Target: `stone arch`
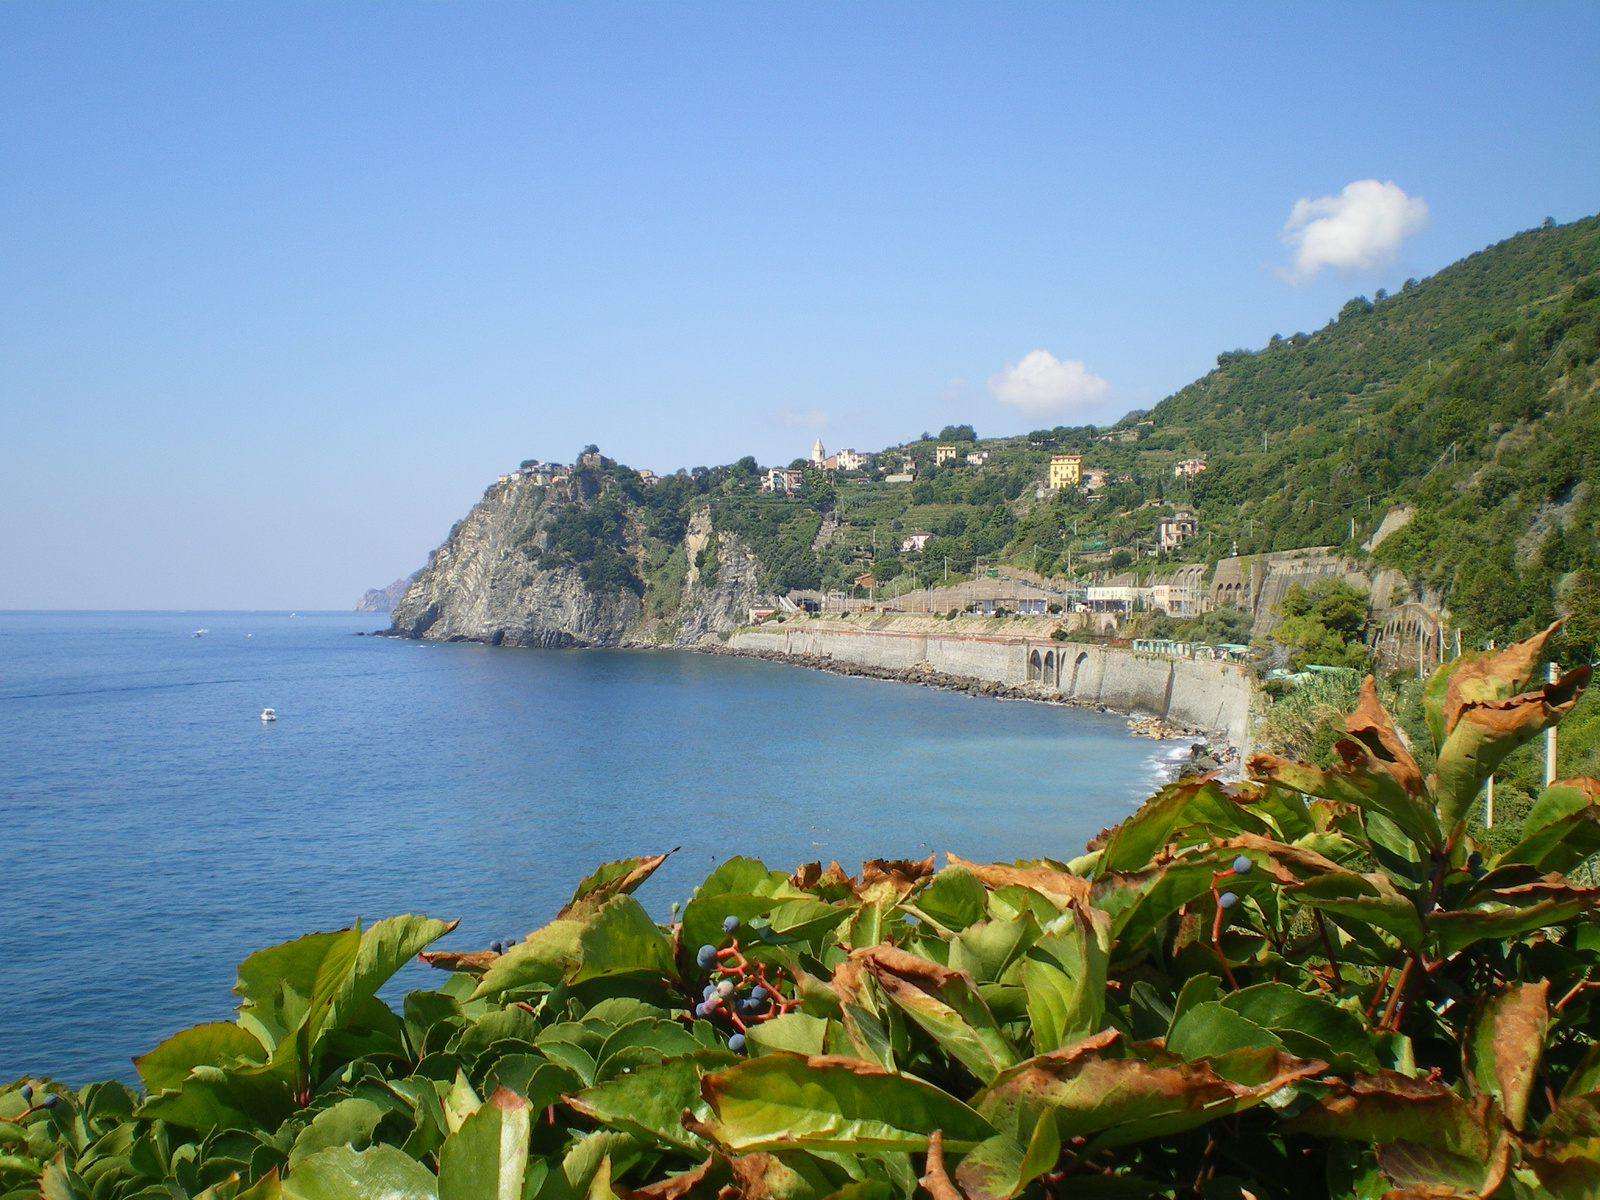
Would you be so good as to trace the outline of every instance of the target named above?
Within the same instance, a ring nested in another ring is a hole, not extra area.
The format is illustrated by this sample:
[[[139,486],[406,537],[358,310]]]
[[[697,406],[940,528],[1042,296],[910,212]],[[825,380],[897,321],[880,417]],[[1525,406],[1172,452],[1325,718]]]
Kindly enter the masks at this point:
[[[1076,657],[1073,663],[1071,676],[1066,690],[1069,695],[1076,695],[1076,683],[1080,669],[1088,656],[1086,651],[1082,651]]]
[[[1028,656],[1026,678],[1030,681],[1041,679],[1042,665],[1041,656],[1037,650],[1032,650]]]
[[[1042,666],[1041,679],[1053,686],[1057,685],[1059,681],[1059,675],[1057,669],[1056,656],[1053,650],[1045,653]]]

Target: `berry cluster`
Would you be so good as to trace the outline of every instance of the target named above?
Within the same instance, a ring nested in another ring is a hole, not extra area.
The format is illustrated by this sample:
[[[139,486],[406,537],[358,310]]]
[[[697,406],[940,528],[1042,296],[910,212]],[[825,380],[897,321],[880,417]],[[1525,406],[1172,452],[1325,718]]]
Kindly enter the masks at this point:
[[[509,952],[511,948],[518,944],[520,939],[513,937],[509,937],[502,940],[498,939],[490,942],[488,948],[492,952],[498,954],[503,954]]]
[[[1236,906],[1240,900],[1239,894],[1231,891],[1218,892],[1218,881],[1233,876],[1244,876],[1249,874],[1254,866],[1253,860],[1246,856],[1240,855],[1233,860],[1230,869],[1214,873],[1210,887],[1211,894],[1216,904],[1211,939],[1229,984],[1236,991],[1238,987],[1229,964],[1221,949],[1220,936],[1226,912]]]
[[[799,1000],[785,997],[777,985],[767,977],[765,964],[748,960],[741,951],[736,935],[723,950],[709,944],[700,947],[696,956],[697,965],[712,976],[702,991],[702,1000],[693,1009],[693,1016],[710,1019],[721,1013],[737,1030],[728,1039],[728,1048],[736,1054],[744,1050],[749,1026],[789,1012],[798,1006]],[[723,931],[732,936],[740,928],[740,919],[730,914],[723,922]]]
[[[24,1112],[7,1120],[14,1124],[19,1124],[26,1118],[35,1112],[52,1110],[58,1106],[61,1099],[59,1095],[48,1093],[42,1097],[37,1104],[33,1103],[34,1090],[31,1084],[24,1083],[18,1092],[23,1101],[30,1106]]]

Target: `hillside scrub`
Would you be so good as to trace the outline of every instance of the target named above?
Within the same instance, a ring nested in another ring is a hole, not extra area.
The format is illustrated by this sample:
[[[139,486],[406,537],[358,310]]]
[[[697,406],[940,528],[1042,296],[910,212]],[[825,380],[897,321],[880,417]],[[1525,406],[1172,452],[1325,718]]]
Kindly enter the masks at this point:
[[[5,1196],[330,1200],[351,1197],[529,1200],[894,1200],[1006,1200],[1012,1196],[1495,1197],[1577,1200],[1600,1187],[1600,1045],[1593,1036],[1600,892],[1567,877],[1600,849],[1600,780],[1567,779],[1544,791],[1521,820],[1521,839],[1503,848],[1477,842],[1470,821],[1484,777],[1579,703],[1590,668],[1536,684],[1549,630],[1501,652],[1469,654],[1440,668],[1423,690],[1426,774],[1367,680],[1329,766],[1258,754],[1237,786],[1199,775],[1169,786],[1071,862],[873,861],[857,877],[809,863],[791,875],[742,857],[718,865],[667,926],[654,922],[633,894],[668,856],[610,862],[580,883],[568,905],[524,940],[483,950],[428,950],[455,925],[414,915],[302,938],[252,955],[238,967],[238,1019],[184,1030],[135,1060],[143,1088],[22,1079],[0,1090],[0,1186]],[[377,996],[394,970],[417,953],[445,973],[437,989],[410,992],[398,1013]]]

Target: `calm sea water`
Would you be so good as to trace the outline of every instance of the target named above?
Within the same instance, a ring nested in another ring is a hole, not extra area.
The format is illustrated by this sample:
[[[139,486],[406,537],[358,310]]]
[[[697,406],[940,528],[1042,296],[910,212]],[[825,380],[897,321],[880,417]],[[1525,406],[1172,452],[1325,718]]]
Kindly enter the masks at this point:
[[[407,911],[462,920],[448,944],[470,948],[541,925],[599,861],[683,847],[639,894],[662,917],[722,857],[746,852],[789,870],[800,861],[921,856],[945,848],[977,860],[1070,855],[1150,792],[1174,747],[1128,737],[1122,718],[1043,705],[978,699],[894,683],[843,678],[770,663],[676,652],[522,651],[353,637],[382,623],[374,615],[253,613],[0,613],[0,813],[4,834],[4,913],[0,933],[0,1080],[31,1072],[78,1083],[111,1076],[134,1079],[129,1059],[183,1026],[231,1016],[234,967],[249,951],[308,932]],[[394,984],[396,992],[430,983],[431,971],[414,964]],[[265,705],[280,713],[275,725],[257,719]]]

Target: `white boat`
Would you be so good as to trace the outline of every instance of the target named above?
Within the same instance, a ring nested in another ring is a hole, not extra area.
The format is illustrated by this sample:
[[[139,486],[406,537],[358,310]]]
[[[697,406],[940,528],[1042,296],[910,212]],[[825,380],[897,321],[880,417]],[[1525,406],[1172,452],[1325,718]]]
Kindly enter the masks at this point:
[[[273,722],[277,720],[277,714],[273,708],[268,707],[263,709],[259,715],[261,722]]]
[[[209,633],[208,629],[202,628],[192,632],[191,637],[196,638],[201,637]]]

